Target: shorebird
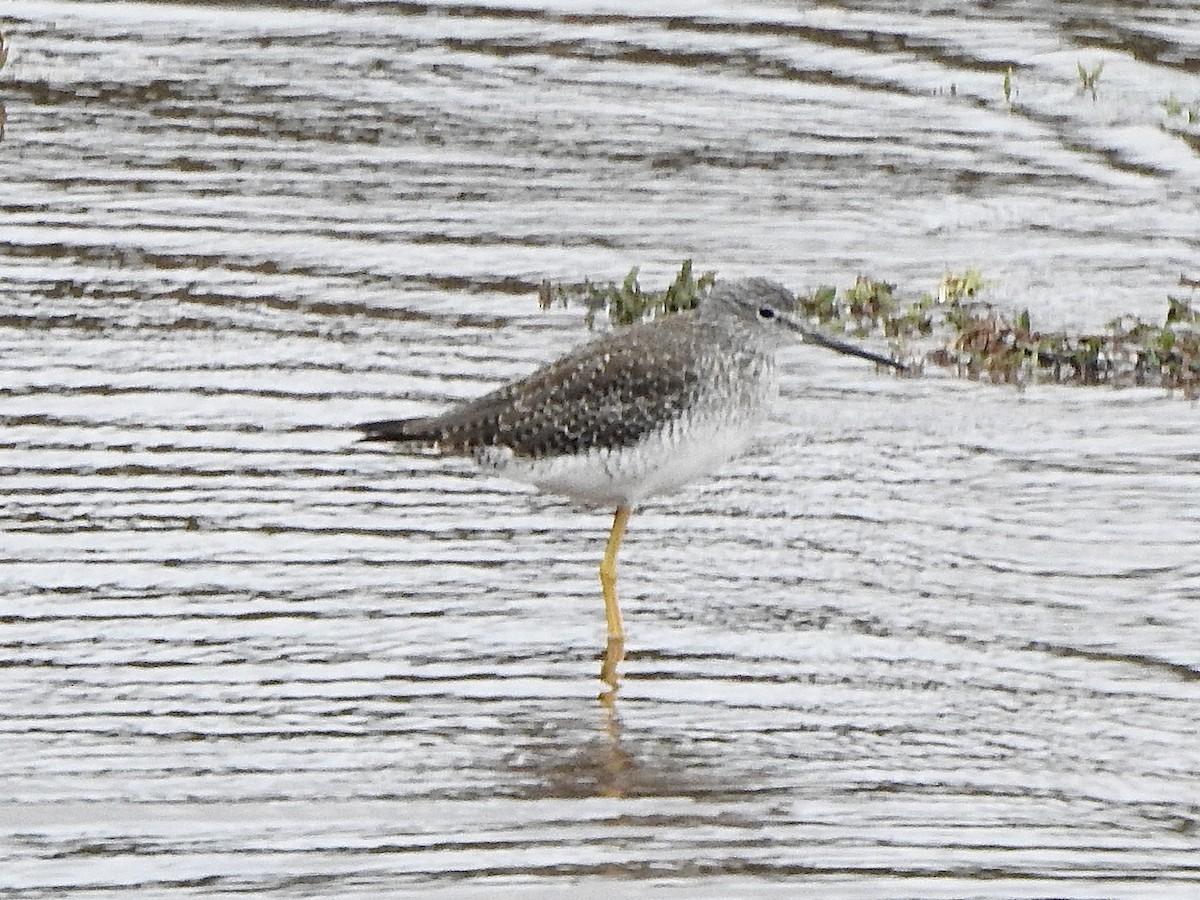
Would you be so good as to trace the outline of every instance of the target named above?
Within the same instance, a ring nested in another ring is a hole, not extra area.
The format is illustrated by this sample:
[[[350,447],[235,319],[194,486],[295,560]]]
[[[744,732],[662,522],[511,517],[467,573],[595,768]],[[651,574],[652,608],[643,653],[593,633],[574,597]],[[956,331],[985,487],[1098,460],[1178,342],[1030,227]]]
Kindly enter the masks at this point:
[[[798,340],[903,371],[903,364],[820,333],[791,316],[796,298],[782,286],[762,277],[717,283],[697,308],[609,333],[522,378],[438,415],[359,424],[365,440],[431,446],[442,452],[472,456],[485,470],[615,512],[600,570],[608,639],[600,677],[615,691],[617,668],[624,655],[625,632],[617,596],[617,556],[632,510],[650,497],[672,491],[723,464],[745,448],[777,390],[775,351]]]

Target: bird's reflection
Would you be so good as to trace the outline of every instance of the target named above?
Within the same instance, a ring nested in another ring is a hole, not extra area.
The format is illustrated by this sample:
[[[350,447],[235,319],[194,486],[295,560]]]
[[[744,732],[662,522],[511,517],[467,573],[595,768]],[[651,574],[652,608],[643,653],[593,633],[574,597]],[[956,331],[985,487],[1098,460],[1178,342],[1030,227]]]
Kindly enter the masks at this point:
[[[602,726],[604,737],[600,743],[604,747],[595,760],[598,767],[597,795],[607,797],[624,797],[630,793],[631,777],[635,773],[636,765],[634,758],[623,746],[623,726],[617,707],[616,696],[616,684],[613,688],[601,695],[601,706]]]
[[[607,691],[598,705],[592,700],[584,706],[577,698],[566,702],[581,705],[565,718],[542,719],[520,744],[520,749],[509,757],[509,775],[518,775],[521,784],[517,792],[531,799],[604,797],[609,798],[707,795],[718,788],[708,767],[696,754],[694,745],[683,736],[667,734],[660,729],[645,731],[627,726],[622,707],[628,703],[636,716],[636,701],[618,700],[615,691]]]

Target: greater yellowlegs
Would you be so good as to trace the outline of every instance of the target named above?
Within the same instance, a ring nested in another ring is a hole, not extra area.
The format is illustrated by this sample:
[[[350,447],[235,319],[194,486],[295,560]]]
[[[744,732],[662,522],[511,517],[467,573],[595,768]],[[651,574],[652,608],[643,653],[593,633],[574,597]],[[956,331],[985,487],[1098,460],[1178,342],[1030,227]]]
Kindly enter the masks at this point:
[[[436,416],[359,424],[365,439],[431,446],[445,452],[470,455],[485,469],[589,504],[616,509],[600,572],[609,640],[600,677],[615,689],[617,666],[623,657],[625,634],[616,591],[616,558],[632,510],[649,497],[676,489],[727,461],[745,447],[776,390],[775,352],[797,339],[900,370],[901,363],[818,333],[791,316],[796,300],[783,286],[762,278],[717,283],[698,308],[613,332],[586,344],[528,376]]]

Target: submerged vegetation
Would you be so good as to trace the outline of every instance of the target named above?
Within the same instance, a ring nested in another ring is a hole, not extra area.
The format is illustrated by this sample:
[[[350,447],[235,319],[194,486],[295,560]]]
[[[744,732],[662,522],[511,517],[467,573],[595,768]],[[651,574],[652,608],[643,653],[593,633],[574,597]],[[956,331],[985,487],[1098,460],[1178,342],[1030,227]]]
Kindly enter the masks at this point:
[[[709,271],[696,278],[693,273],[692,260],[685,260],[672,283],[662,291],[643,291],[638,280],[639,267],[632,268],[620,285],[609,283],[598,285],[587,281],[572,285],[558,285],[543,281],[539,297],[542,308],[548,308],[556,301],[565,306],[572,302],[582,302],[587,311],[585,320],[588,328],[594,327],[596,313],[605,312],[610,322],[615,325],[627,325],[645,319],[693,308],[716,280],[716,272]]]
[[[1195,128],[1200,122],[1200,99],[1183,100],[1173,91],[1156,103],[1165,112],[1165,121],[1160,121],[1160,127],[1167,132],[1186,141],[1193,149],[1200,150],[1200,139]],[[1093,101],[1098,100],[1101,77],[1105,68],[1104,60],[1097,61],[1090,69],[1080,60],[1076,60],[1076,74],[1079,86],[1076,93],[1078,97],[1090,96]],[[1019,92],[1014,67],[1009,65],[1002,71],[1001,90],[1005,107],[1011,114],[1019,111],[1017,96]],[[949,94],[957,96],[957,89],[952,85]]]
[[[823,286],[796,298],[796,313],[827,330],[865,338],[887,339],[894,355],[916,373],[933,366],[961,376],[1021,386],[1037,382],[1084,385],[1157,386],[1182,390],[1188,398],[1200,397],[1200,313],[1190,298],[1168,297],[1165,319],[1160,325],[1132,316],[1116,317],[1101,332],[1077,334],[1035,328],[1029,310],[1003,311],[985,299],[988,283],[977,270],[943,274],[935,289],[914,298],[897,297],[895,285],[862,275],[847,289]],[[696,277],[690,260],[684,262],[672,283],[662,291],[643,290],[635,267],[621,283],[542,284],[541,304],[581,302],[586,306],[588,327],[602,311],[613,324],[620,325],[693,307],[717,278],[711,270]],[[1180,277],[1181,286],[1195,293],[1200,281]]]
[[[1081,83],[1080,93],[1090,93],[1093,100],[1097,100],[1097,92],[1099,79],[1103,71],[1104,65],[1103,61],[1098,62],[1091,70],[1086,69],[1082,62],[1077,62],[1077,74]]]
[[[1185,117],[1188,125],[1200,122],[1200,101],[1195,101],[1189,104],[1183,104],[1172,91],[1166,99],[1160,102],[1168,118]]]

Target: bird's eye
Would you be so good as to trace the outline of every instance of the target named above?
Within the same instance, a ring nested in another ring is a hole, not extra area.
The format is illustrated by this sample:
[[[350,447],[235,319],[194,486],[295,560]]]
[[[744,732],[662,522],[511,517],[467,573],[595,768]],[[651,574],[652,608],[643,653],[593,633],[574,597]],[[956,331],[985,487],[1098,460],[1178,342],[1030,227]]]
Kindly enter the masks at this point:
[[[759,308],[758,313],[759,318],[765,320],[769,320],[774,318],[776,314],[775,309],[766,306]]]

